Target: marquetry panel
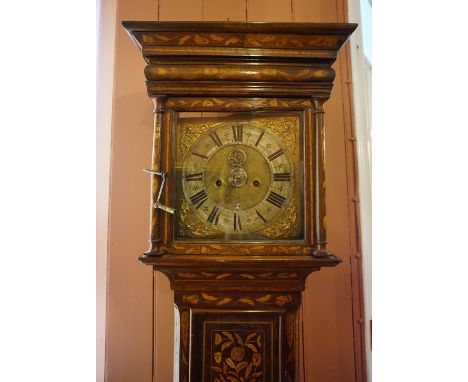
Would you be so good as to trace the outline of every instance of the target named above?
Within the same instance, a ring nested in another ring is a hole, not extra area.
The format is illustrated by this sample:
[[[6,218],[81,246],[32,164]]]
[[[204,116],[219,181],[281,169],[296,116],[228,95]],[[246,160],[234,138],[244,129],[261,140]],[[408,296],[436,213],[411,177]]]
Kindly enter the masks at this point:
[[[185,109],[205,111],[212,111],[233,110],[235,111],[246,110],[285,109],[300,110],[312,107],[312,103],[310,98],[297,99],[291,98],[278,98],[274,97],[268,98],[228,98],[206,97],[195,97],[191,98],[187,97],[173,97],[166,100],[166,107],[176,110]]]
[[[164,64],[159,63],[148,65],[145,69],[145,74],[147,79],[153,81],[170,81],[174,80],[201,81],[212,81],[216,80],[237,81],[262,81],[285,82],[308,82],[313,81],[328,82],[333,81],[335,74],[333,68],[326,68],[319,66],[278,66],[269,65],[235,66],[206,64],[200,65],[193,64],[189,65],[182,65],[178,63],[172,64]]]
[[[197,377],[194,379],[206,382],[237,381],[241,380],[254,382],[267,381],[279,381],[279,375],[281,371],[280,346],[281,348],[282,329],[280,325],[280,315],[267,312],[253,314],[200,311],[193,313],[193,320],[194,328],[198,334],[195,338],[193,345],[194,350],[192,354],[195,361],[192,369]]]
[[[328,36],[330,35],[319,35],[311,36],[296,34],[278,34],[274,35],[270,34],[254,33],[224,33],[202,32],[135,32],[135,36],[142,46],[167,46],[190,47],[196,46],[200,47],[259,48],[294,49],[338,49],[347,39],[347,35]]]
[[[276,293],[270,292],[258,293],[238,293],[234,294],[231,292],[200,292],[196,293],[186,293],[180,294],[177,292],[176,300],[180,298],[181,303],[189,305],[193,308],[208,307],[216,308],[223,307],[223,309],[248,309],[253,308],[262,309],[267,308],[276,309],[283,308],[298,307],[300,302],[300,296],[294,293]]]
[[[283,49],[287,48],[292,49],[296,48],[301,49],[338,49],[338,47],[342,45],[347,38],[346,36],[312,36],[314,37],[294,34],[280,34],[272,36],[271,34],[247,34],[245,37],[244,46],[254,48],[274,48]]]
[[[139,32],[134,34],[142,45],[159,46],[197,46],[218,47],[222,46],[227,47],[238,47],[242,46],[243,36],[242,34],[191,32],[161,32],[155,33]]]

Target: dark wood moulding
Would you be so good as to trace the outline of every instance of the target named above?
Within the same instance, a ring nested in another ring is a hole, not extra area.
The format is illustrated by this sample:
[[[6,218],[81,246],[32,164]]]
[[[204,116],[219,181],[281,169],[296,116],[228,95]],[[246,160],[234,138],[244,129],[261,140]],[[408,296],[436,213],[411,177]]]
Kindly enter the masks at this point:
[[[145,70],[148,92],[151,97],[166,95],[213,95],[250,96],[254,94],[270,96],[277,95],[289,97],[313,95],[328,98],[334,77],[334,72],[331,66],[335,59],[338,51],[346,41],[351,32],[356,28],[356,24],[269,23],[215,22],[170,22],[124,21],[123,25],[141,50],[144,58],[149,64]],[[236,85],[231,83],[237,81]]]

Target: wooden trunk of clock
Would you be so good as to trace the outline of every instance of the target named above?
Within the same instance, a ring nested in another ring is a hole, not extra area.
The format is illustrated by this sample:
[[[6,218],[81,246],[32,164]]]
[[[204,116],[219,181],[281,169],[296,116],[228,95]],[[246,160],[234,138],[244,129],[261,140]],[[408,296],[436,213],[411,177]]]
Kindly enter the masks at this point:
[[[298,381],[299,343],[299,322],[298,311],[306,277],[322,267],[334,267],[341,261],[326,249],[325,194],[325,134],[323,104],[329,98],[334,78],[333,64],[338,51],[355,28],[355,24],[250,23],[194,22],[129,22],[123,24],[138,45],[148,65],[145,69],[147,90],[155,105],[153,152],[151,167],[152,185],[150,247],[139,259],[168,276],[174,292],[179,332],[177,350],[179,366],[175,379],[182,382],[207,381]]]

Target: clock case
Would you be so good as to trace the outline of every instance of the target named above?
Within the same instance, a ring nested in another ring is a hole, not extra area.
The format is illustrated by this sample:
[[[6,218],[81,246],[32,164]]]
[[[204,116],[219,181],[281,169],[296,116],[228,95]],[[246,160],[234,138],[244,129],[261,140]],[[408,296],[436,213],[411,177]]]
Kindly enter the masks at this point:
[[[246,380],[299,381],[299,308],[306,277],[322,267],[334,267],[341,261],[326,248],[325,175],[325,147],[324,104],[330,96],[335,76],[332,66],[340,49],[358,25],[352,24],[206,22],[166,22],[124,21],[123,25],[140,49],[147,64],[145,72],[147,90],[154,103],[154,127],[152,171],[157,172],[167,171],[168,175],[160,200],[165,206],[174,206],[174,178],[170,171],[175,150],[173,137],[176,112],[265,113],[271,115],[294,112],[303,116],[304,184],[304,240],[300,242],[272,241],[232,243],[204,241],[185,243],[173,239],[173,215],[155,207],[162,179],[159,175],[152,175],[152,200],[149,249],[139,259],[164,274],[170,279],[177,311],[176,318],[179,368],[175,372],[181,382],[227,380],[235,373]],[[247,342],[258,341],[256,354],[246,348]]]
[[[152,174],[152,195],[150,247],[142,257],[143,262],[146,258],[165,254],[242,255],[311,255],[315,257],[331,256],[326,247],[325,199],[325,137],[323,104],[330,96],[335,73],[331,66],[338,52],[357,24],[256,23],[220,22],[164,22],[124,21],[123,25],[140,48],[147,65],[145,71],[147,91],[154,102],[155,108],[152,171],[166,171],[167,180],[162,191],[161,202],[167,206],[176,206],[175,193],[175,177],[172,170],[175,155],[174,128],[177,113],[192,112],[228,112],[277,114],[294,112],[301,113],[303,118],[304,188],[304,227],[303,240],[292,242],[265,239],[258,242],[237,242],[233,243],[205,241],[180,242],[174,239],[174,216],[154,207],[158,197],[161,178]]]

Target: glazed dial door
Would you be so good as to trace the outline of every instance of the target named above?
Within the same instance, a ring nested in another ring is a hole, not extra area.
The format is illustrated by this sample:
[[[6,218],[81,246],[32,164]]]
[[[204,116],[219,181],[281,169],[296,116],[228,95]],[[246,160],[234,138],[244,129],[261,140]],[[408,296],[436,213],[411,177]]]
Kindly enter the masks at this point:
[[[274,131],[263,124],[250,120],[205,121],[204,128],[180,159],[178,173],[179,224],[178,237],[183,238],[221,238],[225,240],[254,240],[274,238],[268,236],[268,227],[281,221],[288,209],[294,209],[297,221],[297,188],[298,166],[294,162],[294,156],[282,140]],[[281,239],[297,239],[297,237],[284,237]]]

